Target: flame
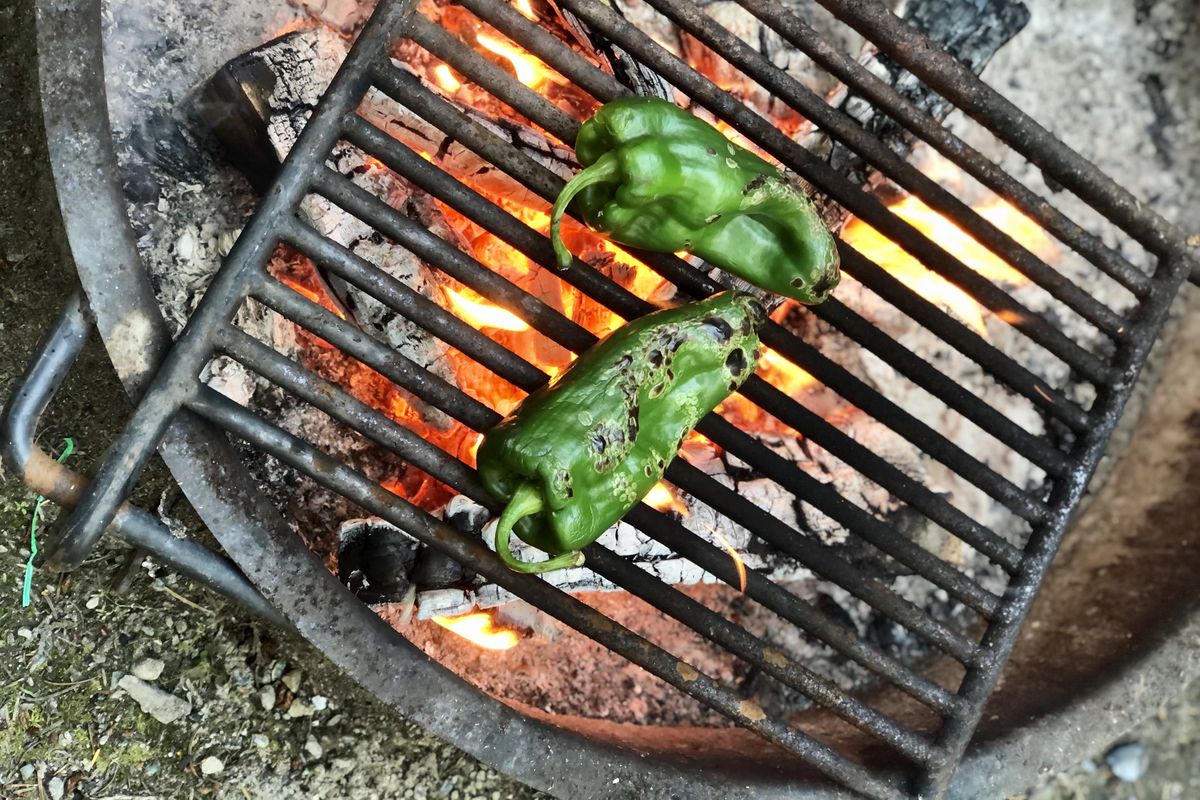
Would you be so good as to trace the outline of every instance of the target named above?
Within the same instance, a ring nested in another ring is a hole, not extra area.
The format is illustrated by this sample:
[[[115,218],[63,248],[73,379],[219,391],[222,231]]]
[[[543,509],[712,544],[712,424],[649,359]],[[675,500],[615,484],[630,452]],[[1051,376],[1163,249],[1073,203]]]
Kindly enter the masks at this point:
[[[507,60],[512,66],[518,80],[523,84],[534,90],[540,89],[547,81],[553,80],[552,74],[542,62],[522,49],[504,40],[479,31],[476,35],[476,42],[485,49]]]
[[[744,563],[735,549],[729,541],[717,530],[715,528],[711,531],[714,538],[720,543],[722,547],[729,555],[733,562],[739,578],[739,590],[743,593],[745,592],[747,583],[747,573]]]
[[[433,622],[480,647],[488,650],[503,651],[515,647],[518,643],[518,636],[515,631],[496,627],[491,616],[485,612],[476,612],[457,617],[432,616]]]
[[[515,332],[528,330],[529,326],[526,322],[510,312],[492,304],[481,298],[475,299],[450,287],[443,288],[453,310],[467,322],[478,328],[490,328]]]
[[[686,505],[662,482],[657,482],[645,496],[645,502],[652,507],[660,511],[673,510],[686,517],[689,513]]]
[[[925,267],[917,260],[875,229],[855,218],[844,229],[843,238],[850,245],[885,268],[895,277],[920,295],[944,307],[983,336],[987,335],[981,306],[966,292]],[[892,212],[912,225],[980,275],[992,281],[1017,285],[1027,283],[1026,278],[952,222],[914,197],[908,196],[889,206]],[[1032,252],[1045,251],[1051,242],[1038,225],[1007,202],[1000,199],[991,199],[976,206],[975,210],[983,217]]]
[[[807,372],[793,363],[777,352],[765,347],[760,358],[759,369],[760,374],[774,386],[790,396],[794,397],[808,387],[816,383],[815,379]]]
[[[514,0],[513,5],[522,15],[532,21],[537,21],[537,16],[532,7],[531,0]]]
[[[443,63],[434,68],[434,75],[436,80],[440,86],[451,94],[455,93],[461,88],[462,84],[455,76],[449,66]]]

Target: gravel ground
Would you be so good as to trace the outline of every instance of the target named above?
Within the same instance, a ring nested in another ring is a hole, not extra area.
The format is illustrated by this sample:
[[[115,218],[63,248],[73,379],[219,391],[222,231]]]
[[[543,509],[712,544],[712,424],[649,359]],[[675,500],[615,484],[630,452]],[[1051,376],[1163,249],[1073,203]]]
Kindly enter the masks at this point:
[[[31,607],[20,607],[20,585],[34,500],[17,482],[0,482],[0,797],[157,798],[524,798],[538,795],[397,719],[341,678],[303,643],[268,630],[212,594],[110,542],[101,547],[80,573],[57,581],[39,573]],[[26,1],[0,6],[0,249],[0,392],[5,397],[34,345],[47,315],[72,287],[60,256],[61,230],[44,222],[53,199],[32,93],[31,12]],[[1193,686],[1124,740],[1138,744],[1112,755],[1117,771],[1135,781],[1121,782],[1101,755],[1029,792],[1030,799],[1103,798],[1200,798],[1200,686]],[[114,433],[127,404],[98,346],[91,346],[42,429],[42,442],[49,447],[71,435],[78,449],[71,462],[85,469]],[[160,469],[141,490],[141,503],[155,505],[166,482]]]

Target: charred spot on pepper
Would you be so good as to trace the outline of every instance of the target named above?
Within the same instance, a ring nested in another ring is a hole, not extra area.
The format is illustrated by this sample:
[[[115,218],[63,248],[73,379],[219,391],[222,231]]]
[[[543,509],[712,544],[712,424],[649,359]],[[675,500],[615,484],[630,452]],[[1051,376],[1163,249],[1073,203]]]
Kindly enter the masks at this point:
[[[769,176],[764,174],[760,174],[748,182],[744,187],[742,191],[742,195],[745,196],[754,192],[763,186],[769,180]]]
[[[734,336],[734,330],[731,324],[723,318],[713,316],[702,319],[700,323],[703,330],[711,335],[720,344],[725,344]]]
[[[826,271],[820,278],[814,286],[813,291],[816,296],[822,297],[828,294],[838,283],[838,276],[836,271]]]
[[[728,354],[725,363],[726,367],[734,377],[740,377],[747,369],[749,365],[744,349],[736,348]]]
[[[752,325],[752,330],[757,330],[765,324],[768,318],[768,314],[766,309],[762,303],[757,298],[747,295],[747,315],[745,319],[749,321]]]

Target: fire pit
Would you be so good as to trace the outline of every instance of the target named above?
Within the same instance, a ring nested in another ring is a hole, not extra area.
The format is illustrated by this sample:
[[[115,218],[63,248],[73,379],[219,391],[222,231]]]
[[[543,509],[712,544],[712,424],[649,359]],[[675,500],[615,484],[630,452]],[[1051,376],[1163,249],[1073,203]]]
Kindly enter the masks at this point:
[[[173,116],[135,116],[165,94],[140,85],[155,54],[116,39],[131,68],[115,73],[123,193],[83,171],[72,180],[110,200],[74,223],[100,235],[76,262],[116,366],[143,397],[133,421],[58,534],[51,565],[73,569],[107,525],[150,525],[121,501],[156,445],[233,560],[296,627],[372,690],[482,757],[563,794],[694,792],[701,785],[787,791],[816,771],[868,796],[943,792],[1189,263],[1184,238],[1010,106],[880,8],[828,1],[832,14],[883,49],[866,68],[834,49],[797,15],[747,0],[742,13],[788,46],[825,70],[829,86],[809,87],[687,4],[656,0],[647,19],[689,30],[681,62],[602,3],[434,4],[416,14],[407,2],[383,2],[347,56],[338,29],[362,22],[356,5],[296,27],[252,12],[227,24],[277,36],[236,56],[189,106],[266,196],[235,245],[233,234],[251,197],[233,171],[202,159]],[[505,571],[485,544],[494,505],[471,471],[478,433],[615,325],[662,304],[719,290],[718,277],[678,258],[622,251],[570,230],[583,260],[556,275],[544,231],[546,206],[575,167],[569,146],[579,115],[627,92],[670,93],[670,83],[740,140],[795,170],[821,196],[827,219],[842,230],[848,283],[823,307],[776,307],[761,374],[697,431],[657,492],[587,553],[587,566],[539,580]],[[949,107],[912,98],[906,68],[1043,169],[1098,213],[1084,229],[937,124]],[[892,148],[907,148],[905,127],[945,154],[910,167]],[[983,186],[951,194],[942,175],[953,163]],[[95,30],[64,30],[57,47],[89,48]],[[113,270],[112,253],[144,253],[153,282],[131,261]],[[473,624],[486,654],[425,618],[455,630]],[[554,761],[516,768],[519,752],[554,753]],[[95,129],[55,128],[51,134],[95,142]],[[169,353],[158,307],[181,334]],[[80,88],[72,114],[98,103]],[[225,583],[259,604],[234,574]],[[413,643],[468,682],[425,660]],[[43,8],[47,27],[63,9]]]

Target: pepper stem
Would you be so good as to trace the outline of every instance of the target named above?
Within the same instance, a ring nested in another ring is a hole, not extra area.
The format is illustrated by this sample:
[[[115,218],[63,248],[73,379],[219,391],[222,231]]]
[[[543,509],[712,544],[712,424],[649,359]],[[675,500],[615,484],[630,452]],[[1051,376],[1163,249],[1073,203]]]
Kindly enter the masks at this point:
[[[527,562],[516,558],[510,548],[510,538],[513,528],[521,519],[540,512],[544,507],[544,501],[537,487],[529,483],[523,483],[516,491],[500,516],[496,532],[496,551],[507,566],[514,571],[529,574],[538,574],[581,565],[584,559],[581,551],[571,551],[541,562]]]
[[[596,184],[616,182],[620,176],[620,166],[616,156],[612,153],[605,153],[594,163],[577,174],[562,190],[558,196],[552,210],[551,221],[551,240],[560,269],[566,269],[572,263],[572,255],[561,239],[561,219],[573,198],[585,189]]]

